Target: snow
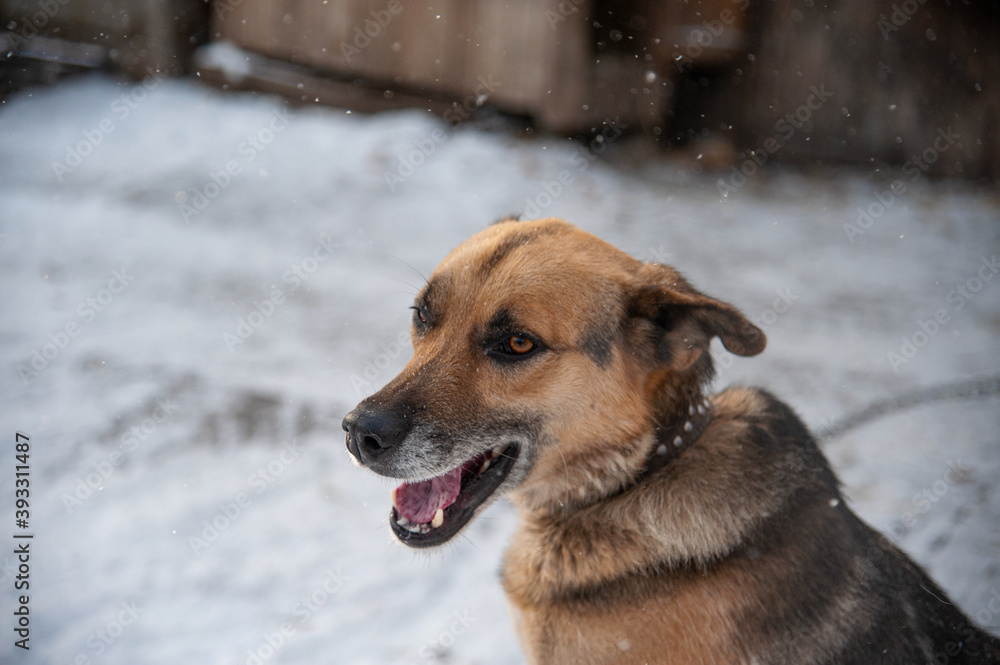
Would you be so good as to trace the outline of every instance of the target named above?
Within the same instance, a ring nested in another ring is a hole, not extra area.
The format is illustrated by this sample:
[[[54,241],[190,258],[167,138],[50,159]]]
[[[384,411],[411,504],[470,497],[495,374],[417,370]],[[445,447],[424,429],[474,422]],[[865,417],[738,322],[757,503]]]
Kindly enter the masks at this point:
[[[207,45],[196,52],[196,64],[199,68],[208,69],[217,69],[224,72],[226,79],[235,83],[239,83],[252,73],[252,68],[248,61],[248,57],[244,51],[228,40],[221,40]]]
[[[816,431],[873,401],[932,384],[1000,373],[1000,281],[986,268],[1000,246],[1000,205],[994,191],[918,178],[851,243],[845,230],[892,182],[844,170],[808,175],[769,168],[723,198],[714,177],[654,159],[629,167],[630,140],[609,141],[608,159],[592,161],[580,143],[453,128],[416,110],[367,116],[323,108],[292,108],[273,96],[225,93],[186,81],[149,79],[139,86],[93,76],[19,94],[0,111],[0,285],[7,378],[0,384],[0,407],[11,443],[16,429],[32,437],[31,654],[12,647],[13,555],[0,554],[4,633],[0,661],[39,663],[422,663],[522,663],[496,573],[516,517],[506,501],[496,504],[454,544],[427,556],[394,544],[387,528],[390,482],[350,464],[339,420],[360,398],[387,382],[409,357],[407,307],[420,283],[447,251],[497,217],[536,206],[542,215],[563,217],[643,259],[670,261],[706,292],[733,303],[767,329],[769,348],[756,359],[733,358],[718,346],[719,388],[732,382],[763,385],[790,402]],[[910,513],[910,526],[893,535],[971,615],[997,633],[1000,617],[986,607],[1000,587],[1000,410],[994,397],[928,404],[851,431],[825,445],[853,507],[876,527],[889,531]],[[904,337],[925,342],[896,372],[886,354],[901,352]],[[10,451],[2,456],[0,483],[10,489],[14,462]],[[948,316],[928,338],[919,333],[940,309]]]

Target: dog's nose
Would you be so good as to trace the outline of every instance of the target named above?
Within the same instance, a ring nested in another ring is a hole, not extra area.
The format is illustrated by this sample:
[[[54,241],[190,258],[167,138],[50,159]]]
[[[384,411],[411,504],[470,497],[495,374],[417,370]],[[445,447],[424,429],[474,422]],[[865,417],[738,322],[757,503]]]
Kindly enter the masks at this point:
[[[358,461],[366,465],[372,462],[402,441],[407,433],[406,421],[390,411],[383,410],[375,411],[359,407],[347,415],[342,422],[342,426],[346,433],[346,444],[349,451]]]

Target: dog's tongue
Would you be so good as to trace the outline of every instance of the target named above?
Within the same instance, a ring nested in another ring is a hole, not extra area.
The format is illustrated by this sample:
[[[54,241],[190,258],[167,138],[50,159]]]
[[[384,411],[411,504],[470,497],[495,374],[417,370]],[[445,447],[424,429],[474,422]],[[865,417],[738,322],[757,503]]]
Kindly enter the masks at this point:
[[[398,512],[409,521],[416,524],[423,524],[430,523],[438,510],[450,506],[456,499],[461,488],[462,467],[458,467],[442,475],[429,480],[415,483],[403,483],[395,490],[394,504]]]

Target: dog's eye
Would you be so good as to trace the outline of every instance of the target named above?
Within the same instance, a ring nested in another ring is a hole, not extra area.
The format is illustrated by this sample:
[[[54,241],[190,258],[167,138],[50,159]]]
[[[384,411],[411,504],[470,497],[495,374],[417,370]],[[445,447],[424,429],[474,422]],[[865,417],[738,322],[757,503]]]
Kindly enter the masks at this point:
[[[511,359],[528,357],[538,350],[539,345],[531,339],[523,335],[513,335],[502,340],[495,348],[495,354],[502,357],[506,357]]]
[[[513,354],[522,355],[530,352],[535,348],[535,344],[528,338],[516,335],[509,338],[506,342],[507,346]]]
[[[426,311],[422,307],[416,306],[411,306],[410,309],[414,310],[414,317],[416,321],[422,326],[426,326],[428,323],[428,317]]]

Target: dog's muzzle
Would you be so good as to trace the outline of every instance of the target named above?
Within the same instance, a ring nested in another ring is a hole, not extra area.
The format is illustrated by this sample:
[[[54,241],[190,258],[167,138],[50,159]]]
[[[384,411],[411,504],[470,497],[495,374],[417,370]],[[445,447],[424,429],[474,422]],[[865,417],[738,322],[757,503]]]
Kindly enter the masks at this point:
[[[453,460],[428,468],[425,461],[420,479],[405,481],[393,491],[390,525],[397,538],[406,545],[417,548],[433,547],[448,541],[463,529],[504,484],[520,455],[520,446],[515,439],[475,450],[470,448],[468,458],[457,462]],[[413,430],[414,418],[411,409],[374,408],[363,402],[343,419],[342,426],[346,433],[346,447],[358,463],[381,475],[396,478],[412,477],[418,469],[404,452],[407,447],[406,440]],[[434,475],[426,477],[429,470]]]
[[[370,466],[377,463],[380,459],[404,440],[411,426],[408,420],[400,417],[389,410],[374,411],[360,406],[343,418],[342,426],[346,433],[346,448],[361,465]]]

